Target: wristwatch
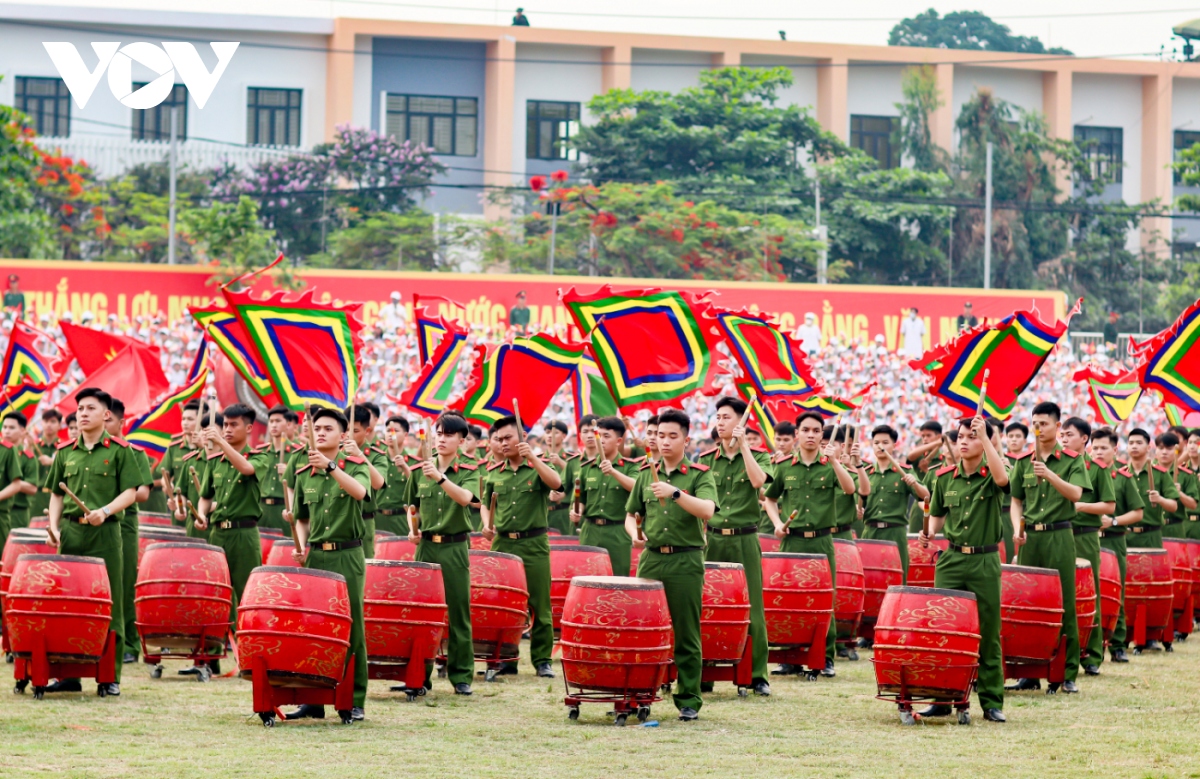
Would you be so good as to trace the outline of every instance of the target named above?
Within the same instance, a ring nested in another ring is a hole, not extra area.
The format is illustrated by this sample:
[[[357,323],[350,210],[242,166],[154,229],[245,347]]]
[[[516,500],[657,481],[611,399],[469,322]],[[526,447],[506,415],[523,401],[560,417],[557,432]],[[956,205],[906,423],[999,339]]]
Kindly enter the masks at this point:
[[[435,484],[439,486],[444,483],[447,479],[446,475],[442,475],[442,477]]]
[[[679,489],[675,489],[672,495],[672,500],[678,501],[682,495],[682,491]]]
[[[112,512],[110,508],[106,505],[101,507],[101,511],[105,518],[111,516]]]
[[[337,470],[337,464],[332,460],[330,460],[327,465],[325,469],[328,474],[331,474]]]

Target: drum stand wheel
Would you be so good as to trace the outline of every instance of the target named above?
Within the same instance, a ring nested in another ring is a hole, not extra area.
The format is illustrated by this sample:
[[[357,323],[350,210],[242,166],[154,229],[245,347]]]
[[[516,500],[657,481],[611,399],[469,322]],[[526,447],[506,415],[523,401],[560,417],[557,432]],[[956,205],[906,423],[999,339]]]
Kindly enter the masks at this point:
[[[957,719],[958,725],[971,725],[971,719],[969,711],[964,709],[958,711]]]
[[[163,672],[163,667],[161,663],[154,665],[151,670],[150,675],[150,679],[161,679]]]
[[[342,725],[351,725],[353,721],[352,719],[351,712],[348,710],[343,711],[339,709],[338,714]]]
[[[198,672],[196,676],[198,682],[204,683],[209,681],[212,676],[211,668],[206,664],[202,665],[198,666]]]
[[[900,723],[904,726],[913,726],[917,724],[917,719],[911,709],[901,709],[899,712]]]
[[[622,712],[615,715],[614,722],[614,726],[623,727],[626,725],[627,718],[628,716],[628,712]]]
[[[637,720],[640,722],[645,722],[649,718],[650,714],[650,706],[640,706],[637,711]]]
[[[22,679],[15,682],[13,690],[14,694],[24,694],[27,687],[28,687],[29,683],[29,679]]]
[[[574,721],[578,720],[580,712],[580,706],[571,706],[568,711],[568,716],[569,720]]]
[[[33,692],[33,698],[36,700],[43,700],[45,693],[45,687],[41,687],[35,686]]]
[[[810,669],[803,672],[806,681],[813,682],[817,681],[819,676],[819,671],[817,670]]]
[[[748,697],[748,688],[739,686],[737,689],[737,693],[739,697],[744,698]]]
[[[495,682],[497,675],[497,669],[493,668],[489,668],[485,671],[484,678],[485,682]]]
[[[267,728],[273,728],[276,721],[275,711],[270,712],[263,712],[259,714],[263,726]]]
[[[1056,682],[1050,682],[1047,687],[1046,694],[1049,695],[1056,695],[1060,687],[1060,683]]]

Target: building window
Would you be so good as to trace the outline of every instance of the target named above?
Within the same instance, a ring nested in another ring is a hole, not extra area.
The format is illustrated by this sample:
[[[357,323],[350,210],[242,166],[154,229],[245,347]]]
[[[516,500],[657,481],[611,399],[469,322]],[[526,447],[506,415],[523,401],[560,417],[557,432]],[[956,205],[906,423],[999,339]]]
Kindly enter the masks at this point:
[[[300,146],[301,99],[303,90],[295,89],[252,88],[248,89],[247,118],[247,143],[253,145]]]
[[[1176,130],[1174,133],[1174,159],[1178,160],[1181,151],[1191,148],[1200,142],[1200,131],[1184,131]],[[1174,184],[1182,184],[1180,173],[1174,172]]]
[[[893,133],[899,130],[899,117],[851,115],[851,146],[863,151],[869,156],[877,160],[881,167],[887,169],[899,167],[899,150],[892,144]]]
[[[472,157],[477,156],[478,112],[478,100],[474,98],[387,94],[385,133],[399,141],[411,141],[415,144],[428,146],[441,155]]]
[[[70,126],[70,96],[64,81],[58,78],[24,77],[17,76],[15,80],[15,94],[14,107],[28,115],[37,135],[52,137],[69,137]]]
[[[541,101],[527,101],[527,158],[547,160],[577,160],[577,151],[570,147],[569,143],[579,131],[580,103]]]
[[[132,140],[169,142],[171,134],[171,116],[172,108],[178,108],[176,136],[179,141],[187,140],[187,88],[181,84],[176,84],[166,99],[158,105],[149,109],[134,109],[132,120]],[[134,92],[146,85],[144,83],[134,83]]]
[[[1089,165],[1090,177],[1094,180],[1103,180],[1109,183],[1123,183],[1123,128],[1083,126],[1075,126],[1074,135],[1076,143],[1081,145],[1083,154]]]

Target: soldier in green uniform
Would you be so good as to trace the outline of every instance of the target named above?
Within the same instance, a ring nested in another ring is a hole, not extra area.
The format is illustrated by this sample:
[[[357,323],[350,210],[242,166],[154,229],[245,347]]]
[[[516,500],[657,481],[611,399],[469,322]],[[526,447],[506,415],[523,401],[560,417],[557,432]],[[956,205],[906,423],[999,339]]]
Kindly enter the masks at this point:
[[[1000,642],[1000,606],[1001,576],[998,550],[1001,539],[1001,491],[1010,483],[1004,460],[992,443],[990,425],[982,416],[959,421],[957,441],[959,458],[957,464],[941,468],[930,499],[930,529],[919,534],[925,546],[941,530],[951,545],[937,559],[934,587],[971,592],[975,595],[980,627],[979,669],[976,692],[986,720],[1003,723],[1004,681],[1003,660]],[[935,704],[920,713],[922,717],[947,716],[952,710],[948,704]]]
[[[1200,428],[1189,430],[1185,452],[1184,463],[1200,482]],[[1188,539],[1200,540],[1200,504],[1196,508],[1188,511],[1185,535]]]
[[[184,456],[197,448],[196,439],[194,435],[199,406],[199,401],[189,401],[181,410],[181,420],[182,432],[174,437],[156,468],[155,472],[165,488],[166,482],[170,482],[172,498],[167,503],[175,524],[179,526],[191,525],[191,521],[185,516],[180,516],[179,511],[180,507],[178,498],[185,489],[187,480],[182,461]]]
[[[772,480],[766,492],[764,506],[773,523],[775,536],[782,539],[780,551],[787,552],[825,554],[828,560],[832,579],[836,582],[836,562],[832,534],[836,524],[835,501],[838,491],[851,496],[855,490],[854,478],[836,458],[836,445],[831,442],[821,451],[823,418],[815,412],[805,412],[796,419],[798,449],[791,459],[777,462]],[[836,629],[835,621],[831,620],[827,635],[825,667],[819,672],[825,677],[836,676],[834,664]],[[785,664],[772,673],[790,674],[795,670]],[[857,444],[853,456],[857,458]]]
[[[601,455],[583,461],[578,467],[571,489],[572,499],[571,520],[580,526],[580,544],[599,547],[608,552],[614,576],[629,576],[631,564],[631,541],[625,530],[625,506],[636,479],[640,462],[621,456],[621,444],[625,431],[625,423],[617,417],[607,417],[596,420],[596,426],[601,435]]]
[[[1028,451],[1028,427],[1021,422],[1012,422],[1005,427],[1004,446],[1004,454],[1010,473],[1017,458]],[[1002,524],[1006,562],[1016,560],[1013,540],[1013,524],[1006,519]],[[1003,496],[1002,511],[1005,518],[1011,517],[1011,491],[1005,491]]]
[[[384,450],[388,457],[384,489],[376,497],[376,529],[394,533],[398,536],[408,536],[410,529],[407,513],[409,484],[413,473],[420,463],[418,459],[404,451],[403,444],[409,430],[409,422],[401,416],[391,416],[386,421]]]
[[[549,526],[564,535],[575,535],[576,529],[570,520],[570,495],[566,493],[572,481],[568,478],[568,458],[570,454],[565,447],[565,441],[570,432],[567,425],[561,421],[555,420],[548,423],[545,427],[546,446],[542,456],[557,471],[564,487],[551,493],[548,520]]]
[[[477,466],[461,461],[459,449],[469,427],[461,416],[446,415],[438,419],[434,443],[435,458],[423,462],[407,483],[406,502],[414,507],[420,527],[410,529],[409,539],[417,544],[416,561],[440,564],[448,611],[449,630],[446,655],[447,676],[457,695],[472,695],[471,683],[474,666],[474,655],[470,614],[469,507],[476,500]],[[432,689],[432,663],[427,663],[425,687]]]
[[[45,516],[48,512],[50,492],[44,485],[45,477],[53,461],[55,451],[60,441],[59,434],[62,424],[62,414],[56,409],[48,409],[41,414],[42,430],[34,448],[35,457],[38,465],[36,485],[37,493],[30,498],[30,517]]]
[[[1127,436],[1127,447],[1129,458],[1128,468],[1133,475],[1145,508],[1140,522],[1131,526],[1126,540],[1128,548],[1162,548],[1163,528],[1168,516],[1178,511],[1179,494],[1167,468],[1150,460],[1150,435],[1144,430],[1135,427]]]
[[[846,426],[825,425],[822,444],[832,443],[835,451],[835,457],[856,479],[856,492],[848,494],[836,491],[834,500],[835,526],[830,536],[835,539],[852,540],[854,536],[854,525],[857,520],[859,498],[869,492],[869,480],[862,462],[851,455],[849,446],[850,428]],[[839,656],[847,656],[848,652],[843,648],[839,648]]]
[[[124,663],[137,662],[141,647],[136,625],[134,602],[139,550],[139,506],[148,500],[153,479],[149,459],[144,450],[137,446],[129,445],[135,461],[140,468],[142,479],[137,491],[135,505],[124,510],[119,517],[121,532],[123,558],[126,562],[123,566],[124,579],[122,593],[125,600],[123,611],[125,622],[125,644],[123,658]],[[112,397],[110,403],[110,414],[105,424],[108,434],[118,441],[123,428],[125,406],[121,400]]]
[[[363,503],[370,493],[370,474],[364,458],[343,455],[340,450],[348,428],[347,420],[340,411],[322,408],[310,410],[316,448],[308,451],[308,462],[294,470],[291,477],[296,500],[293,505],[296,534],[304,551],[291,553],[296,562],[309,568],[340,574],[345,578],[350,601],[351,627],[349,655],[354,661],[354,687],[353,706],[348,715],[353,722],[363,720],[368,678],[368,670],[363,611],[365,568],[363,549],[364,524],[362,519]],[[285,716],[288,720],[324,717],[324,707],[305,704]]]
[[[20,412],[11,412],[3,417],[0,433],[5,441],[11,444],[21,470],[21,487],[11,500],[9,514],[10,529],[27,528],[30,520],[30,501],[38,492],[38,464],[32,449],[28,448],[27,420]]]
[[[531,661],[539,677],[554,678],[551,662],[553,646],[553,629],[551,619],[549,545],[547,538],[549,493],[562,488],[562,479],[549,464],[534,456],[529,443],[519,434],[514,416],[505,416],[493,423],[490,432],[492,444],[502,457],[487,469],[481,501],[483,506],[490,507],[493,493],[497,496],[495,516],[486,517],[483,533],[492,543],[491,550],[516,555],[522,559],[529,596],[529,606],[533,619],[530,634]],[[516,673],[515,663],[502,668],[500,673]]]
[[[139,488],[146,483],[142,469],[128,443],[109,434],[104,426],[112,400],[106,391],[86,386],[76,393],[78,437],[60,445],[44,484],[52,490],[49,511],[51,533],[58,538],[60,554],[96,557],[104,560],[112,600],[110,629],[116,634],[115,682],[100,686],[105,695],[119,695],[126,622],[123,612],[124,559],[120,515],[134,506]],[[47,687],[48,692],[81,691],[79,679],[62,679]],[[67,500],[59,483],[64,483],[88,508],[87,514],[72,500]],[[136,569],[136,544],[129,564]]]
[[[12,509],[13,499],[23,488],[23,467],[19,459],[17,449],[7,440],[0,436],[0,484],[4,485],[0,492],[0,554],[2,554],[11,528],[10,513]]]
[[[909,562],[906,521],[906,513],[910,495],[918,501],[929,500],[930,492],[912,471],[912,467],[895,458],[895,446],[898,440],[898,431],[887,425],[879,425],[873,429],[871,441],[876,460],[868,474],[870,491],[866,501],[864,539],[893,541],[898,547],[905,582],[907,578]]]
[[[365,559],[374,559],[376,519],[376,507],[373,497],[376,491],[385,488],[385,474],[388,470],[389,460],[385,454],[371,450],[368,441],[370,434],[370,411],[364,406],[356,405],[353,412],[354,416],[351,422],[352,430],[343,445],[343,452],[347,455],[364,460],[370,475],[370,492],[361,505],[364,528],[363,545]]]
[[[1200,485],[1194,472],[1182,464],[1179,449],[1181,441],[1175,432],[1166,432],[1156,437],[1156,464],[1166,468],[1177,494],[1176,510],[1165,515],[1162,530],[1163,538],[1188,538],[1188,513],[1196,510],[1200,504],[1197,500],[1200,495]]]
[[[748,587],[750,603],[749,639],[752,646],[752,690],[759,696],[770,696],[767,661],[767,637],[763,604],[762,553],[757,535],[760,509],[758,491],[772,480],[769,454],[765,448],[754,449],[740,421],[747,408],[745,400],[726,396],[717,401],[715,418],[718,446],[700,454],[696,462],[708,468],[717,490],[719,509],[709,522],[709,537],[705,557],[706,561],[738,563],[743,566]]]
[[[600,447],[597,441],[597,428],[596,424],[599,417],[593,414],[586,414],[581,417],[578,430],[579,444],[579,451],[565,456],[566,464],[561,471],[563,479],[563,490],[573,489],[574,485],[579,484],[579,473],[582,463],[586,460],[593,460],[599,455]],[[568,501],[574,501],[576,496],[564,494],[562,499]],[[571,532],[581,532],[582,527]]]
[[[1103,638],[1099,623],[1101,603],[1100,566],[1101,558],[1099,533],[1102,528],[1102,517],[1111,515],[1116,510],[1116,498],[1113,480],[1086,453],[1092,431],[1090,425],[1080,417],[1070,417],[1063,424],[1059,440],[1065,449],[1081,453],[1092,486],[1076,504],[1076,514],[1073,520],[1074,550],[1077,558],[1087,559],[1091,565],[1095,591],[1096,625],[1090,633],[1087,644],[1081,647],[1081,663],[1086,674],[1091,676],[1100,675],[1099,666],[1103,660]]]
[[[700,623],[704,578],[705,525],[719,510],[716,487],[707,467],[689,461],[684,457],[691,422],[684,412],[669,408],[658,415],[656,451],[659,457],[657,468],[660,481],[654,481],[649,461],[643,464],[627,500],[625,526],[634,546],[642,549],[637,572],[638,577],[659,581],[663,585],[674,634],[674,659],[678,674],[672,698],[682,721],[695,721],[702,706],[701,688],[702,658]],[[639,529],[639,517],[646,518]]]
[[[1062,632],[1066,639],[1065,678],[1061,688],[1064,693],[1078,693],[1076,681],[1080,662],[1080,650],[1076,612],[1075,565],[1076,552],[1072,529],[1077,513],[1076,506],[1091,488],[1091,482],[1081,454],[1061,447],[1057,441],[1061,426],[1061,410],[1054,402],[1040,402],[1033,408],[1034,448],[1028,455],[1016,458],[1010,477],[1011,517],[1015,528],[1024,523],[1024,534],[1014,533],[1019,564],[1053,569],[1059,572],[1063,603]],[[1036,679],[1020,679],[1011,689],[1025,690],[1040,689],[1040,681]],[[1050,683],[1047,694],[1058,692],[1058,683]]]
[[[932,489],[932,481],[934,473],[945,464],[945,455],[942,451],[944,439],[942,425],[935,420],[928,420],[918,428],[921,443],[906,454],[906,461],[915,468],[918,477],[927,488]],[[908,524],[910,533],[918,533],[923,527],[924,511],[920,502],[916,501],[909,507]]]
[[[268,442],[262,449],[261,456],[271,460],[268,467],[263,470],[258,483],[261,508],[261,514],[258,524],[260,528],[279,530],[290,534],[290,528],[282,517],[285,506],[285,486],[284,482],[287,465],[286,460],[289,453],[289,446],[285,437],[287,408],[281,405],[277,405],[269,410],[267,428]]]
[[[1102,516],[1099,542],[1102,548],[1112,550],[1117,556],[1122,590],[1125,584],[1126,568],[1126,533],[1128,527],[1141,521],[1144,505],[1131,472],[1116,462],[1117,447],[1119,442],[1117,434],[1109,428],[1102,428],[1093,432],[1091,439],[1091,452],[1095,466],[1100,469],[1092,480],[1109,479],[1113,484],[1115,508],[1111,515]],[[1125,651],[1127,632],[1122,598],[1117,621],[1109,641],[1109,649],[1113,662],[1123,663],[1128,661]],[[1085,669],[1089,663],[1098,666],[1103,659],[1092,656],[1089,644],[1089,652],[1084,661]]]

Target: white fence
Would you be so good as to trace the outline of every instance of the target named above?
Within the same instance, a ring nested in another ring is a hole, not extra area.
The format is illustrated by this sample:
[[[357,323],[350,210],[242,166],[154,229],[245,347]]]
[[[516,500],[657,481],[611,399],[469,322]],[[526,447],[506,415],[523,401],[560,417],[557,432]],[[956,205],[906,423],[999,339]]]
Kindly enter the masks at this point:
[[[46,151],[57,149],[63,154],[77,160],[83,160],[102,177],[118,175],[137,165],[166,161],[170,143],[160,142],[135,141],[124,138],[83,136],[70,138],[38,137],[38,147]],[[265,160],[282,158],[305,153],[302,149],[287,147],[229,145],[210,141],[186,140],[178,143],[178,164],[194,170],[210,169],[230,163],[239,168],[245,170]]]

